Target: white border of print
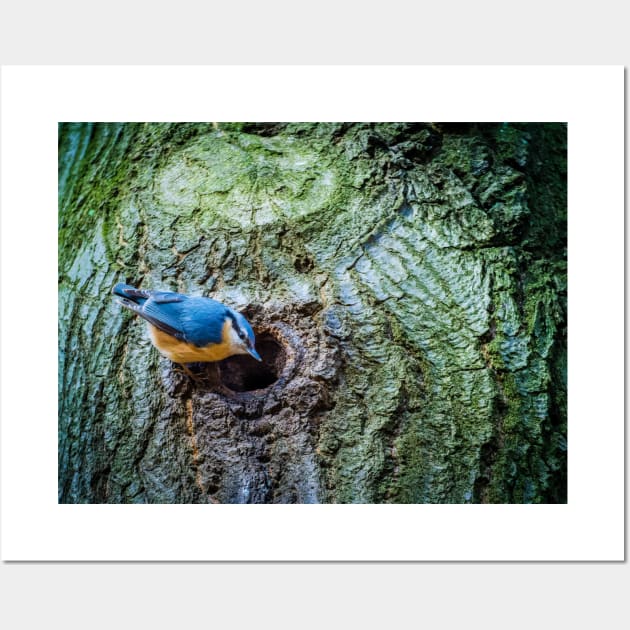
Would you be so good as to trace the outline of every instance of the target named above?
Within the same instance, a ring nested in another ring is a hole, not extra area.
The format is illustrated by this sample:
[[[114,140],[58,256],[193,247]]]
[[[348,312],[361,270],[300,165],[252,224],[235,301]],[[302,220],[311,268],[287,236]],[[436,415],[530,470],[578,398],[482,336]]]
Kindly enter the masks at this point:
[[[624,559],[623,258],[624,76],[622,67],[528,67],[524,66],[436,67],[407,66],[307,67],[108,67],[104,66],[16,67],[2,69],[2,427],[1,526],[3,560],[618,560]],[[567,121],[569,125],[569,497],[568,505],[327,505],[317,506],[151,505],[58,505],[57,500],[57,308],[57,121],[127,121],[259,120],[490,121]]]

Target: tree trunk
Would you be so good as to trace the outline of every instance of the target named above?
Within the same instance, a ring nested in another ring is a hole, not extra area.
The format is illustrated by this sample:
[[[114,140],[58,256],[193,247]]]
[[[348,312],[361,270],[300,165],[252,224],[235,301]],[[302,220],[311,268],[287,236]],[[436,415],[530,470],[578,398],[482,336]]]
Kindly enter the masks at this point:
[[[323,502],[503,503],[566,502],[566,125],[559,124],[62,124],[59,133],[59,501],[66,503],[308,503]],[[263,365],[241,358],[192,366],[194,381],[152,348],[144,322],[118,306],[109,292],[121,280],[137,286],[210,296],[244,312],[255,328]]]

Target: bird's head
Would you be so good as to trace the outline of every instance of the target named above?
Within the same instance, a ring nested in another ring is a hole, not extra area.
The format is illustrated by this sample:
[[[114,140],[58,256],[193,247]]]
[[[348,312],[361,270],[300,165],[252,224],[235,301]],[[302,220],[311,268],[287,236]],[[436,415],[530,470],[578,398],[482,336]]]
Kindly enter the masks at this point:
[[[232,346],[238,354],[249,354],[258,361],[263,361],[255,348],[255,336],[252,327],[244,316],[230,308],[228,314],[228,318],[230,325],[230,340]]]

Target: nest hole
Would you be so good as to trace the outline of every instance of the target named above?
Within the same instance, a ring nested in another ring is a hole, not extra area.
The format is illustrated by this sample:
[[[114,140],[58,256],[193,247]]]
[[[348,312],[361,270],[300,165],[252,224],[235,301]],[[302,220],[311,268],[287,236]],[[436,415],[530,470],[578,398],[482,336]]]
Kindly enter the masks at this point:
[[[280,343],[271,335],[266,332],[256,337],[256,348],[262,359],[261,363],[248,355],[238,355],[230,357],[220,362],[219,367],[219,377],[224,386],[235,392],[244,392],[265,389],[277,381],[286,363],[286,353]]]

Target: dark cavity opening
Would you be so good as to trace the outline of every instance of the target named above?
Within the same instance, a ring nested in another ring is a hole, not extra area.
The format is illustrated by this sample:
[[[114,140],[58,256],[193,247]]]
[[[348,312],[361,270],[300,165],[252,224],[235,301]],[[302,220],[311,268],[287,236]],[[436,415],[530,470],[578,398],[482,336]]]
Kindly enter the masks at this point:
[[[232,391],[241,392],[264,389],[277,381],[284,367],[286,360],[286,356],[282,347],[275,338],[268,334],[263,334],[256,338],[256,348],[262,358],[262,362],[257,361],[249,355],[238,355],[227,358],[219,363],[219,374],[221,382]]]

